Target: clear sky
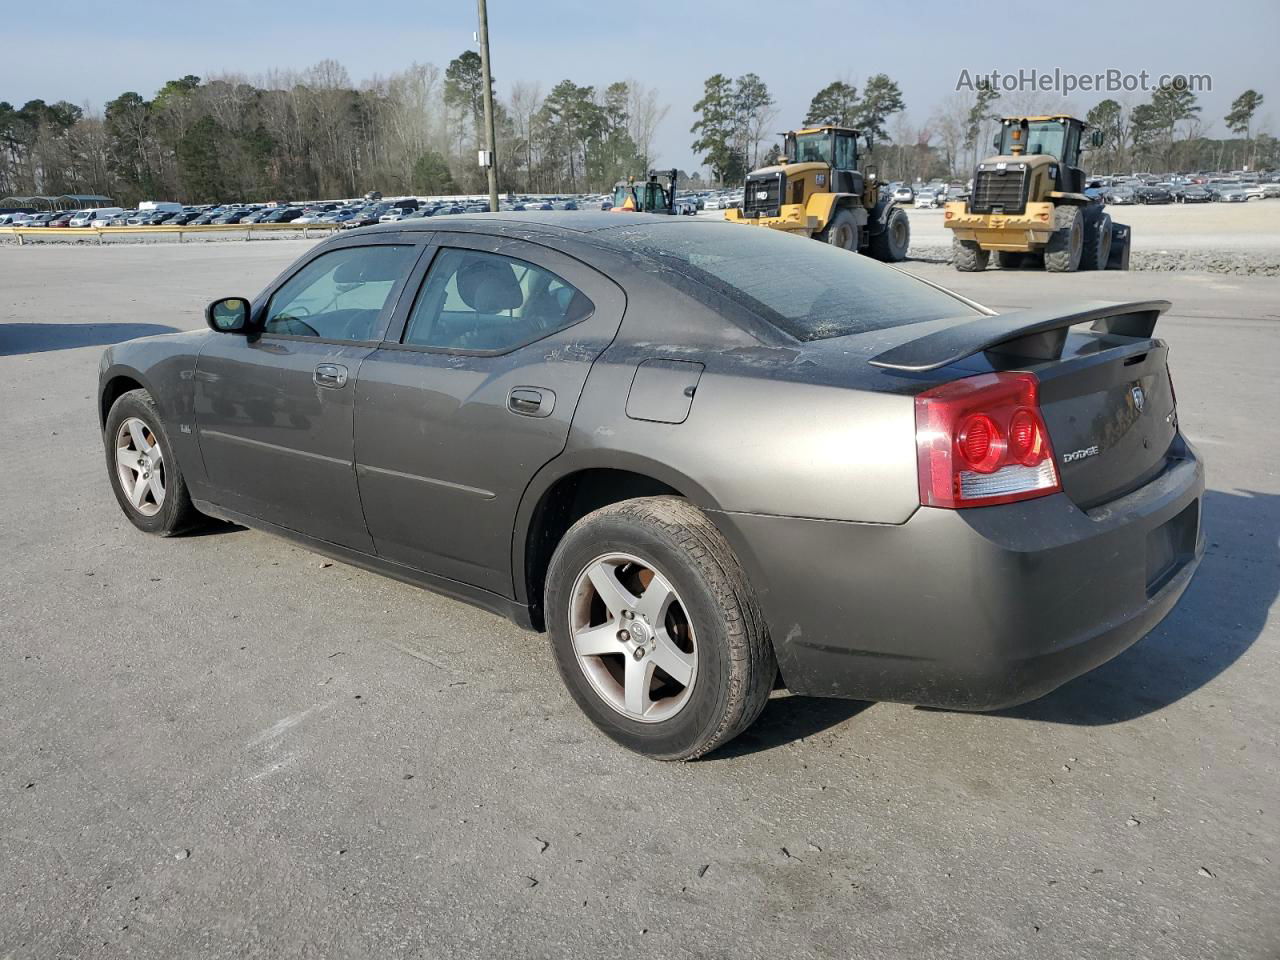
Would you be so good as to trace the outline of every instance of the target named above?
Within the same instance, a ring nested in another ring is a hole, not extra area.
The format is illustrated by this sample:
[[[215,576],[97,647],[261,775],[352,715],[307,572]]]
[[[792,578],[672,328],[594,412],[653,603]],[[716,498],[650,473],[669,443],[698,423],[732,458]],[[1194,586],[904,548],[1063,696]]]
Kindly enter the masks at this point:
[[[1107,70],[1208,73],[1214,90],[1200,95],[1207,134],[1224,134],[1222,118],[1233,98],[1250,86],[1265,95],[1260,126],[1280,136],[1280,0],[1095,0],[1055,5],[981,0],[903,4],[824,0],[706,0],[660,3],[553,0],[489,0],[493,66],[500,96],[514,80],[540,81],[544,92],[561,79],[599,86],[632,77],[659,89],[672,108],[658,136],[658,162],[695,170],[689,128],[705,77],[719,71],[734,76],[753,70],[766,81],[778,102],[777,130],[800,123],[812,93],[836,78],[861,84],[871,73],[886,72],[903,88],[909,124],[922,126],[942,98],[953,92],[961,70],[1015,72],[1020,68],[1088,73]],[[202,77],[226,71],[257,75],[271,68],[303,68],[327,57],[339,60],[356,81],[395,71],[416,60],[443,66],[471,45],[477,16],[470,0],[26,0],[1,0],[0,99],[19,104],[33,98],[100,105],[127,89],[149,97],[167,80],[191,73]],[[1102,96],[1078,93],[1058,104],[1087,109]],[[1058,9],[1075,11],[1068,23],[1053,22]]]

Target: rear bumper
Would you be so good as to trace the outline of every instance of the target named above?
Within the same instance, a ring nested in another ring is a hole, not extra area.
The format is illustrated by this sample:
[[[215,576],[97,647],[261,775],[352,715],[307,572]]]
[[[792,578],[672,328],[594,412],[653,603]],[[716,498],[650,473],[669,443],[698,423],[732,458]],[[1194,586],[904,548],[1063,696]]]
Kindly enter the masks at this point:
[[[993,710],[1034,699],[1114,657],[1152,630],[1173,608],[1193,576],[1204,550],[1199,515],[1204,483],[1203,466],[1188,447],[1161,476],[1131,494],[1086,513],[1061,494],[1015,504],[957,511],[921,507],[904,525],[868,524],[722,513],[712,515],[747,566],[768,622],[786,686],[799,694],[902,702],[970,710]]]

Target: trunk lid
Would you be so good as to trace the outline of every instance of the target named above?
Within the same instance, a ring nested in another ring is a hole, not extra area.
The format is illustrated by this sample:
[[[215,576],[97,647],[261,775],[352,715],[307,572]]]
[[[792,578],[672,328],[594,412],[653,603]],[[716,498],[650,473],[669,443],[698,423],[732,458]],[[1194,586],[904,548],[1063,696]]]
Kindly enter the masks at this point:
[[[1064,493],[1084,510],[1116,498],[1146,483],[1163,471],[1177,433],[1177,420],[1167,362],[1167,347],[1158,339],[1107,347],[1101,337],[1071,337],[1082,342],[1079,351],[1056,362],[1033,369],[1040,381],[1040,407],[1049,433]]]

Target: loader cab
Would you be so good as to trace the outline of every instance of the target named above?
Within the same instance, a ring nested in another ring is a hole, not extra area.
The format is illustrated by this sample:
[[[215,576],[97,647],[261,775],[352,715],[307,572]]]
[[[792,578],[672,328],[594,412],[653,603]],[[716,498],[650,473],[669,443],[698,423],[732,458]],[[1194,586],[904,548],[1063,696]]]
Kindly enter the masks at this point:
[[[1065,116],[1046,116],[1042,117],[1007,117],[1002,119],[1000,132],[996,136],[994,146],[1000,156],[1048,157],[1058,162],[1057,188],[1062,192],[1082,193],[1086,179],[1079,163],[1085,124],[1076,118]]]
[[[669,172],[650,171],[647,180],[638,182],[634,176],[619,182],[615,185],[612,210],[619,212],[644,212],[662,214],[674,214],[674,196],[677,173],[676,169]],[[660,177],[666,177],[668,181],[666,185],[660,182]]]
[[[789,132],[784,137],[784,153],[788,163],[822,163],[831,168],[830,192],[861,193],[861,177],[858,173],[857,139],[858,133],[854,129],[832,126],[825,126]]]

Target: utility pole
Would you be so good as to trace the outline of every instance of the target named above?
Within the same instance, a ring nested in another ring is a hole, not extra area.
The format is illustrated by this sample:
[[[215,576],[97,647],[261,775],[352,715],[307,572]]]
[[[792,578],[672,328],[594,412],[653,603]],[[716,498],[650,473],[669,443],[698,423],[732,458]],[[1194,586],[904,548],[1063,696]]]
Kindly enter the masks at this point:
[[[496,163],[496,144],[495,125],[486,0],[477,0],[479,25],[479,41],[483,75],[483,96],[484,114],[487,142],[487,149],[481,156],[481,165],[487,167],[490,211],[497,212],[499,208]]]

